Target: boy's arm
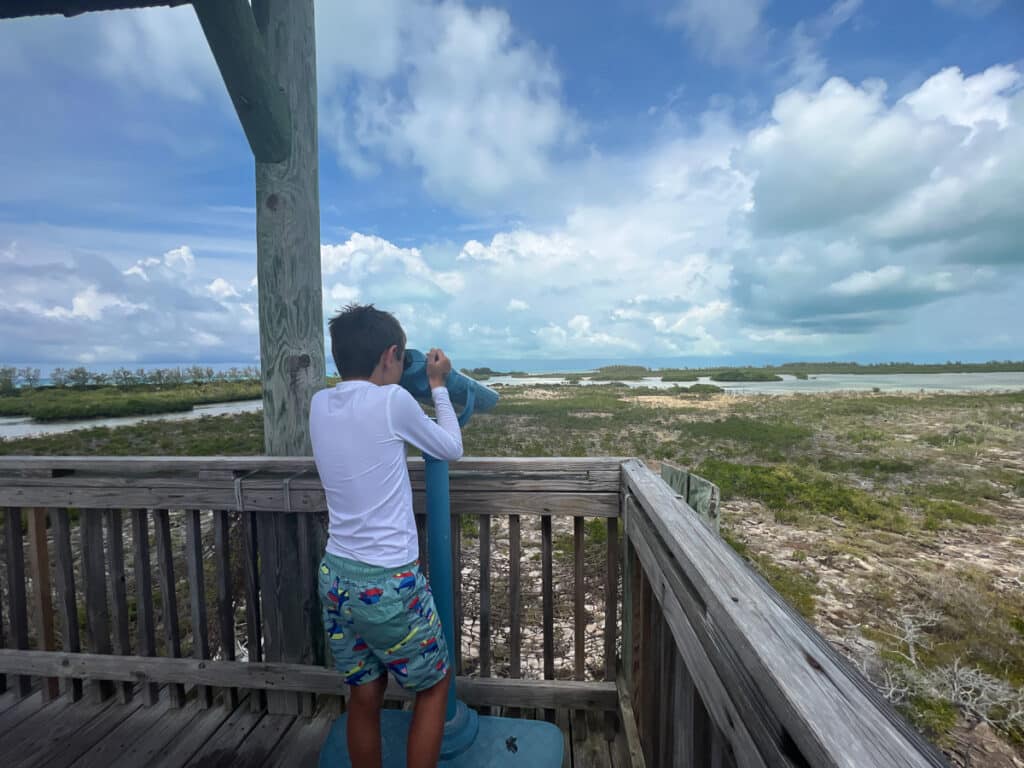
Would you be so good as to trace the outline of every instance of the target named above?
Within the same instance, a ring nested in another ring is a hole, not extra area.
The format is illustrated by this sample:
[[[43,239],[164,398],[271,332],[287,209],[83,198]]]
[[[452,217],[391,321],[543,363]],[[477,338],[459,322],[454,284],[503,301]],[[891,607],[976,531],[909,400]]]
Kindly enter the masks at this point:
[[[439,460],[452,461],[462,458],[463,450],[461,434],[457,419],[447,390],[444,386],[432,388],[432,393],[437,419],[436,423],[427,416],[413,397],[406,390],[395,387],[389,400],[389,413],[392,433]]]

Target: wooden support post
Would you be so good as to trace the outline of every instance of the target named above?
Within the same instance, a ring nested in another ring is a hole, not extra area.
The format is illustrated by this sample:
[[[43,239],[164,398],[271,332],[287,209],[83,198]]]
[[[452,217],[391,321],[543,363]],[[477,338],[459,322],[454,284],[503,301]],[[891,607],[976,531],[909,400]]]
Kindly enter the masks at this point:
[[[198,659],[209,659],[209,651],[208,628],[203,560],[200,511],[196,509],[186,510],[186,565],[188,577],[191,613],[192,655]],[[196,692],[201,708],[208,708],[212,705],[213,697],[212,689],[207,686],[196,686]]]
[[[161,593],[161,609],[167,657],[177,658],[181,656],[179,622],[177,610],[177,600],[169,515],[168,510],[158,510],[155,514],[155,530]],[[186,699],[184,685],[177,684],[169,686],[171,706],[177,708],[184,706]]]
[[[325,385],[320,246],[314,0],[253,0],[252,11],[264,42],[271,74],[286,91],[291,119],[291,151],[283,163],[256,162],[257,260],[261,363],[264,397],[265,453],[276,456],[311,455],[308,427],[309,406],[313,394]],[[323,633],[318,624],[319,611],[312,617],[293,596],[300,593],[296,515],[259,515],[260,574],[266,658],[270,661],[315,663],[314,644],[323,644]],[[272,693],[267,704],[272,712],[297,715],[300,706],[295,695]],[[318,627],[313,637],[306,629],[312,624]]]
[[[509,591],[510,635],[509,642],[510,664],[509,676],[513,679],[519,679],[521,675],[521,626],[520,622],[521,600],[521,582],[520,578],[521,560],[521,524],[519,515],[514,514],[509,516],[509,535],[510,539],[509,548]],[[519,717],[520,713],[519,708],[507,712],[508,716]]]
[[[218,622],[221,645],[221,658],[232,662],[235,658],[234,611],[233,605],[230,551],[230,514],[226,511],[214,511],[214,537],[218,615]],[[226,688],[223,692],[223,704],[231,712],[239,705],[238,688]]]
[[[257,27],[252,9],[246,0],[194,0],[193,5],[255,158],[261,162],[280,162],[286,160],[292,148],[291,124],[287,97],[272,71],[263,38]]]
[[[47,536],[47,510],[43,508],[34,508],[29,515],[30,574],[34,587],[34,609],[38,646],[40,650],[56,651],[48,541]],[[60,693],[59,678],[45,678],[42,684],[42,692],[45,700],[51,700],[58,697]]]
[[[543,641],[543,676],[546,681],[554,679],[554,635],[553,568],[552,522],[551,515],[542,515],[541,520],[542,544],[542,583]],[[554,722],[556,712],[552,709],[547,709],[543,715],[548,722]]]

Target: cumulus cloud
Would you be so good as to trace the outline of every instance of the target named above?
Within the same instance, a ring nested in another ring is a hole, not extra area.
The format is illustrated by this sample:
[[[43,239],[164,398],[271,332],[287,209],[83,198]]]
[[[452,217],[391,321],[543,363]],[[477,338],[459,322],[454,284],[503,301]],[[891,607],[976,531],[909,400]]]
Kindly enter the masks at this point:
[[[385,164],[411,165],[421,171],[426,188],[437,197],[471,208],[486,207],[549,179],[553,150],[574,139],[576,123],[561,102],[559,75],[540,49],[516,37],[509,14],[493,8],[472,9],[459,3],[435,4],[415,2],[405,4],[399,14],[394,3],[368,4],[354,12],[355,28],[362,39],[352,47],[357,52],[383,41],[365,60],[336,51],[320,54],[323,89],[322,126],[326,138],[348,169],[359,175],[372,175]],[[349,26],[349,12],[338,5],[319,18],[318,29],[324,40]]]

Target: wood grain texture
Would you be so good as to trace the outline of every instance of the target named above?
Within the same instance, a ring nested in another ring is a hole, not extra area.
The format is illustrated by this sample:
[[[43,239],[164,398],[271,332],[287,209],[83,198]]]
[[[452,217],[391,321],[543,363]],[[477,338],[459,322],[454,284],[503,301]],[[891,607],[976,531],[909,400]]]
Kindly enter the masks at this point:
[[[69,513],[66,508],[54,509],[52,515],[55,556],[55,584],[58,602],[57,611],[61,624],[63,651],[75,653],[80,651],[80,634],[77,608]],[[77,701],[82,695],[82,680],[75,680],[70,683],[67,694]]]
[[[195,509],[185,511],[186,533],[185,549],[191,613],[192,652],[193,658],[208,659],[210,655],[208,635],[208,619],[207,612],[200,511]],[[213,692],[209,687],[199,686],[196,690],[197,699],[203,709],[212,706]]]
[[[181,656],[179,619],[178,615],[176,586],[174,570],[169,514],[168,510],[156,510],[154,514],[157,553],[160,578],[161,608],[161,621],[164,630],[165,652],[169,657],[176,658]],[[177,684],[171,686],[169,691],[171,706],[177,708],[185,704],[185,691],[183,685]]]
[[[111,654],[110,617],[107,599],[106,560],[103,536],[102,513],[96,509],[81,513],[81,546],[88,648],[92,653]],[[88,683],[93,696],[101,700],[113,694],[113,688],[108,681],[102,680]]]
[[[28,619],[22,523],[22,511],[18,508],[8,508],[6,512],[6,550],[10,632],[8,643],[18,649],[28,649]],[[17,679],[17,689],[20,696],[27,696],[32,688],[30,676],[20,674]]]
[[[47,528],[47,510],[43,508],[33,508],[28,515],[29,529],[30,576],[33,585],[32,598],[38,648],[42,650],[56,650],[56,640],[54,628],[54,614]],[[42,691],[44,699],[51,700],[60,695],[58,678],[47,678],[42,681]]]
[[[214,552],[217,601],[217,616],[220,641],[220,654],[223,659],[233,661],[236,655],[235,643],[234,610],[230,548],[230,536],[231,520],[230,513],[223,511],[214,512]],[[225,707],[232,710],[239,704],[239,693],[237,688],[228,688],[223,691],[223,702]]]
[[[151,657],[156,655],[155,620],[149,537],[149,512],[144,509],[131,509],[134,558],[134,571],[136,594],[137,628],[137,655]],[[159,701],[159,686],[151,684],[141,688],[147,706],[156,705]]]
[[[773,592],[726,543],[697,520],[671,489],[637,460],[623,464],[624,481],[642,509],[636,521],[650,520],[647,532],[631,520],[626,524],[639,553],[643,542],[648,544],[645,565],[661,583],[660,595],[665,596],[665,610],[678,646],[715,722],[732,745],[737,764],[744,765],[751,747],[771,761],[784,758],[817,766],[843,765],[942,766],[945,761],[884,701],[871,685]],[[736,721],[748,727],[757,744],[743,743],[737,726],[732,730],[722,711],[713,712],[720,696],[711,694],[707,672],[727,681]],[[693,630],[699,626],[705,641]]]
[[[109,509],[104,513],[104,522],[106,527],[109,562],[111,609],[113,635],[112,652],[121,655],[130,655],[131,651],[127,591],[121,510]],[[117,690],[119,700],[123,703],[130,701],[134,691],[130,684],[122,684]]]

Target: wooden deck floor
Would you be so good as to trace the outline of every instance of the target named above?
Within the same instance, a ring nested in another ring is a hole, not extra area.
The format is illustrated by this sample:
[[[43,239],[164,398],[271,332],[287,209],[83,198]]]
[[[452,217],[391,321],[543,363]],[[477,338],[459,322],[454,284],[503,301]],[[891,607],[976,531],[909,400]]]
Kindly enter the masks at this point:
[[[137,695],[129,705],[111,699],[99,704],[84,699],[74,703],[66,696],[45,704],[38,690],[23,700],[10,691],[0,696],[0,767],[9,768],[96,768],[117,767],[176,768],[183,766],[254,768],[265,766],[316,767],[321,744],[335,716],[325,709],[312,718],[252,713],[245,698],[233,712],[222,706],[202,709],[194,699],[180,709],[171,708],[164,691],[159,704],[145,708]],[[567,746],[562,768],[625,768],[622,736],[611,742],[605,740],[600,713],[557,713]]]

